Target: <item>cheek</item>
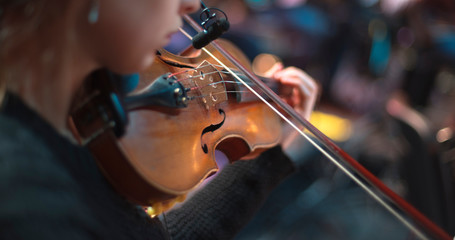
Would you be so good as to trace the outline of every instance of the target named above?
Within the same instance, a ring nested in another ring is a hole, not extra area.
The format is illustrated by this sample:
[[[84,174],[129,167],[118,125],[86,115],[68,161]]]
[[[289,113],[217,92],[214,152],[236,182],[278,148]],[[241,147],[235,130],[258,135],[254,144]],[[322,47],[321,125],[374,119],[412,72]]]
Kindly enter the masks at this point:
[[[127,11],[113,10],[97,23],[99,26],[94,30],[97,39],[97,43],[95,49],[100,54],[99,59],[104,67],[107,67],[114,71],[121,73],[125,73],[141,71],[152,63],[154,58],[156,49],[163,47],[166,43],[166,36],[176,25],[176,19],[179,20],[174,14],[172,19],[172,15],[162,11],[160,12],[155,9],[147,11],[143,9],[134,8]]]
[[[140,71],[147,67],[152,63],[155,56],[156,50],[161,47],[160,40],[156,38],[152,31],[141,30],[140,28],[130,28],[125,34],[119,37],[120,41],[117,42],[113,47],[116,54],[117,60],[116,62],[123,67],[128,69],[130,71]],[[133,31],[130,30],[134,29]]]
[[[124,31],[117,34],[110,33],[109,38],[99,42],[98,46],[99,58],[101,65],[119,73],[128,73],[140,71],[144,69],[152,63],[155,56],[155,52],[159,45],[154,39],[146,34],[140,34],[129,31]]]

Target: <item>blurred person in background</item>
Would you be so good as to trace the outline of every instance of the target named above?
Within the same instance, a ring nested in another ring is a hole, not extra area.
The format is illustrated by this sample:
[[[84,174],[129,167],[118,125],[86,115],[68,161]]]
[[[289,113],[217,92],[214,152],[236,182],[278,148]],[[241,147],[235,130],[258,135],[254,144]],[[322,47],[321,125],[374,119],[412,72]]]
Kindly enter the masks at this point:
[[[318,110],[338,116],[348,120],[349,137],[339,142],[346,150],[395,191],[407,199],[431,219],[451,234],[455,232],[453,200],[453,159],[451,152],[453,121],[452,93],[454,65],[454,2],[450,0],[430,1],[402,1],[370,0],[334,1],[251,1],[245,0],[219,3],[232,6],[232,15],[240,17],[233,20],[233,30],[225,36],[249,50],[251,59],[263,52],[274,53],[285,62],[301,67],[319,80],[324,90]],[[323,160],[319,161],[318,155],[309,146],[304,157],[307,162],[303,169],[306,173],[294,176],[274,192],[261,212],[241,235],[239,239],[258,237],[269,239],[284,237],[305,237],[312,239],[404,239],[408,232],[360,191],[348,180]],[[325,125],[322,131],[335,128]],[[314,118],[312,122],[317,126],[318,119]],[[379,234],[371,236],[371,230]]]

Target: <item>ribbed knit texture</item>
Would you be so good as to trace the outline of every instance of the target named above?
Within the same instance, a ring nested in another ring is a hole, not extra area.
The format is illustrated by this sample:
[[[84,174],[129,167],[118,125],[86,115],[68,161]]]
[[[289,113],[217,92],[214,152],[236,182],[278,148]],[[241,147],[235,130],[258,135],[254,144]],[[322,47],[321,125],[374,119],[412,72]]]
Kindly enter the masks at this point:
[[[287,158],[283,154],[280,147],[276,147],[263,154],[257,159],[249,161],[239,161],[226,167],[208,184],[203,189],[199,191],[184,204],[178,208],[166,214],[166,225],[173,239],[232,239],[260,207],[263,201],[273,188],[294,170],[293,166]]]

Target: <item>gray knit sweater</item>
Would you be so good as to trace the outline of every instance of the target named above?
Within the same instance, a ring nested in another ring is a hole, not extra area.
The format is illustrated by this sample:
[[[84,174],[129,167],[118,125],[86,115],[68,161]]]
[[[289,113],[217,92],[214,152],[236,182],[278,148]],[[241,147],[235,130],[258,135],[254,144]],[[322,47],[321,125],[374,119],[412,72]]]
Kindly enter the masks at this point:
[[[164,222],[148,217],[141,207],[129,202],[115,191],[100,172],[95,161],[87,149],[73,144],[61,135],[45,121],[13,95],[9,94],[4,102],[0,115],[0,239],[231,239],[253,215],[270,191],[282,180],[294,170],[292,163],[284,155],[279,147],[271,149],[253,161],[240,161],[228,166],[213,180],[181,206],[165,214]]]

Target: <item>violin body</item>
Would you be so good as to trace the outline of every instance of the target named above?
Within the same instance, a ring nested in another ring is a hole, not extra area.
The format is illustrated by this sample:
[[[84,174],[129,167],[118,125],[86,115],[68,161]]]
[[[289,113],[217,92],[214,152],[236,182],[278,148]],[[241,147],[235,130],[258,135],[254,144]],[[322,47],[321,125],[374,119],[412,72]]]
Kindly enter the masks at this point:
[[[190,99],[185,108],[171,108],[159,106],[144,106],[131,110],[127,113],[129,122],[122,137],[117,138],[111,128],[105,128],[94,137],[93,132],[94,124],[87,122],[87,119],[99,119],[91,122],[102,122],[103,116],[116,114],[93,114],[95,106],[91,106],[90,101],[84,100],[85,104],[75,108],[71,114],[76,136],[80,139],[91,139],[86,143],[97,160],[101,169],[117,190],[134,202],[148,206],[158,202],[166,201],[187,193],[196,187],[206,178],[218,170],[215,158],[215,150],[220,150],[232,161],[251,158],[266,149],[277,145],[281,139],[281,120],[267,105],[259,101],[239,102],[238,96],[228,93],[234,86],[226,86],[227,76],[214,64],[210,64],[210,58],[204,54],[190,49],[183,55],[175,55],[162,50],[153,65],[146,71],[140,74],[139,85],[130,95],[139,94],[150,87],[159,76],[168,73],[181,73],[174,76],[187,89],[193,88],[188,94]],[[242,59],[247,60],[238,50],[232,49]],[[107,123],[100,123],[98,128],[102,129]],[[92,117],[88,118],[86,112],[91,112]],[[225,46],[235,48],[224,41]]]

